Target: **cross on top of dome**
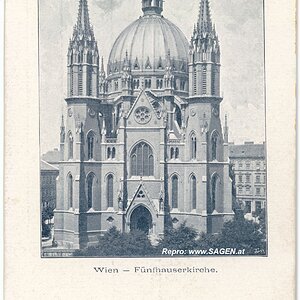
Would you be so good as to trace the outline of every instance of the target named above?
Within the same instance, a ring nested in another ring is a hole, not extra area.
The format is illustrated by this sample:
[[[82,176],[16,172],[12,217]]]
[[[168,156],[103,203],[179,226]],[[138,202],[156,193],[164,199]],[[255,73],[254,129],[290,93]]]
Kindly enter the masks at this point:
[[[153,14],[161,14],[163,10],[163,0],[142,0],[142,9],[144,13],[144,15]]]

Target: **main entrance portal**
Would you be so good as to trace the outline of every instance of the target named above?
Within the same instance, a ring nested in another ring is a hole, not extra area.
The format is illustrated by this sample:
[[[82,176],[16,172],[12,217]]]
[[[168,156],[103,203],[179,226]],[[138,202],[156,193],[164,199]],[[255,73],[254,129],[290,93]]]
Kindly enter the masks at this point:
[[[150,231],[152,228],[152,218],[151,214],[148,209],[143,206],[138,206],[133,212],[131,216],[130,223],[130,230],[139,230],[145,232],[146,234],[150,234],[151,233]]]

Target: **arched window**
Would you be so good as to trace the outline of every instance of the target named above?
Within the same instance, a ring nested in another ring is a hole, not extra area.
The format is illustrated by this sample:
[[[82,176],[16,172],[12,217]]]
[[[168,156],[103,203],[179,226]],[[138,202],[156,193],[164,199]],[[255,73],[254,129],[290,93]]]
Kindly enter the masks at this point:
[[[196,183],[196,177],[193,175],[191,178],[191,197],[192,205],[192,209],[196,209],[197,202]]]
[[[154,158],[153,153],[151,147],[147,144],[143,142],[142,142],[135,146],[135,147],[132,152],[130,157],[131,159],[131,176],[153,176],[154,174]]]
[[[107,158],[108,160],[111,156],[111,150],[110,146],[107,150]]]
[[[176,147],[175,152],[175,159],[178,159],[179,157],[179,149],[180,148]]]
[[[112,149],[112,159],[115,159],[116,155],[116,150],[114,146]]]
[[[73,206],[73,178],[71,174],[69,174],[68,177],[68,204],[69,208],[72,208]]]
[[[177,123],[179,126],[180,128],[182,125],[182,119],[181,108],[180,110],[179,106],[176,105],[175,112],[175,116]]]
[[[178,179],[177,175],[174,175],[172,178],[172,208],[178,208]]]
[[[94,158],[94,135],[91,131],[88,135],[87,141],[88,143],[88,158],[89,160]]]
[[[212,160],[216,160],[217,158],[217,147],[218,137],[218,133],[215,131],[212,136],[212,141],[211,139],[212,147]]]
[[[220,180],[219,176],[215,174],[212,178],[211,183],[211,211],[217,210],[217,204],[220,200]]]
[[[68,136],[68,159],[73,159],[73,137],[71,131]]]
[[[108,207],[113,207],[113,174],[112,176],[111,174],[107,176],[107,203]]]
[[[191,157],[192,159],[196,159],[197,147],[197,140],[195,135],[194,132],[191,136]]]
[[[91,209],[93,206],[93,184],[94,178],[93,174],[90,174],[87,179],[87,193],[88,205],[88,209]]]
[[[171,159],[175,158],[174,157],[174,149],[175,148],[171,147],[171,152],[170,150],[171,155]]]

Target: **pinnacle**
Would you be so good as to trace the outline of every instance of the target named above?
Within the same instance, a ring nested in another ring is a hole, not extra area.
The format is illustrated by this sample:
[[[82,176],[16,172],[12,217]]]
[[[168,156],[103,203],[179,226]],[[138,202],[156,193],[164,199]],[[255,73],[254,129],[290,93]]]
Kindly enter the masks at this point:
[[[80,0],[79,3],[78,15],[77,26],[78,29],[83,31],[84,32],[92,32],[92,28],[90,24],[89,18],[89,14],[87,0]]]
[[[209,0],[201,0],[200,4],[200,8],[199,13],[198,22],[197,26],[200,33],[207,33],[212,31],[212,23],[211,19],[210,10]]]

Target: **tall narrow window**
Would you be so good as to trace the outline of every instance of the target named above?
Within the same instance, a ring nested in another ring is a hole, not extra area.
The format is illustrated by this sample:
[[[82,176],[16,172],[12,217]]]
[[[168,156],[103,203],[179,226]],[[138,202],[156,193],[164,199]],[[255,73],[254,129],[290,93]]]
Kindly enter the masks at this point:
[[[171,147],[171,159],[175,158],[174,157],[174,149],[175,148]]]
[[[193,175],[191,178],[191,197],[192,205],[192,209],[196,209],[197,202],[196,187],[196,177]]]
[[[207,67],[205,66],[203,66],[202,79],[202,94],[206,95],[207,93]]]
[[[212,65],[212,72],[211,76],[212,80],[211,85],[212,95],[215,95],[216,91],[215,86],[215,69]]]
[[[68,204],[69,208],[72,208],[73,206],[73,178],[71,174],[69,174],[68,177]]]
[[[195,135],[194,132],[191,136],[191,157],[192,159],[196,159],[197,147],[197,140]]]
[[[109,174],[111,175],[108,175],[107,180],[107,201],[108,207],[113,207],[113,175]]]
[[[68,159],[73,159],[73,138],[72,133],[69,133],[68,138]]]
[[[175,174],[172,178],[172,208],[178,208],[178,178]]]
[[[217,160],[217,147],[218,137],[218,133],[216,132],[214,132],[212,136],[212,160]]]
[[[88,209],[91,209],[93,206],[93,185],[94,177],[91,173],[88,177],[87,182],[87,193],[88,205]]]
[[[212,206],[212,213],[215,209],[216,211],[216,203],[218,199],[217,198],[218,194],[217,193],[217,186],[218,176],[214,175],[216,176],[213,176],[211,186],[211,194],[212,200],[211,198]]]
[[[112,159],[115,159],[116,155],[116,150],[114,146],[112,149]]]
[[[135,147],[132,152],[130,157],[131,161],[131,176],[153,176],[154,174],[154,159],[153,152],[151,148],[148,144],[142,142],[135,146]]]
[[[195,67],[193,73],[194,77],[193,75],[193,82],[194,80],[193,84],[194,90],[194,95],[198,94],[197,93],[197,72]]]
[[[178,159],[179,157],[179,148],[176,147],[175,152],[175,159]]]
[[[78,95],[83,95],[83,75],[82,70],[83,69],[79,68],[78,75]]]
[[[87,142],[88,140],[88,158],[89,160],[94,158],[94,135],[91,131],[88,135]]]
[[[93,76],[92,73],[93,75],[93,68],[90,66],[88,69],[88,82],[87,80],[88,85],[87,89],[89,97],[90,96],[92,96],[93,92],[92,80]]]

